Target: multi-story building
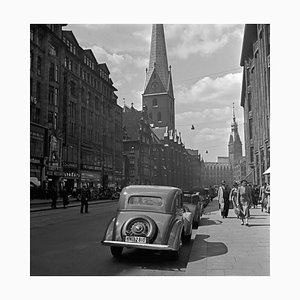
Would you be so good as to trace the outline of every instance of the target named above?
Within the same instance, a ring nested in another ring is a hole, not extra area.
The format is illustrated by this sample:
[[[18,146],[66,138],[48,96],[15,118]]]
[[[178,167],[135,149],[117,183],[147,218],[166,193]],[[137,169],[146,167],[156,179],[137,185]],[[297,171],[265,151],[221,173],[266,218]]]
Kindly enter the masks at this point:
[[[204,163],[204,167],[202,170],[202,183],[204,187],[207,187],[216,185],[220,185],[223,180],[230,186],[231,186],[233,182],[233,178],[232,165],[231,165],[228,157],[218,157],[218,158],[217,162],[206,162]]]
[[[266,178],[263,174],[270,166],[270,24],[246,24],[245,27],[240,64],[243,68],[243,76],[241,100],[241,105],[244,109],[244,126],[246,165],[247,179],[251,181],[255,184],[261,185],[265,182]]]
[[[59,186],[60,182],[70,189],[75,186],[79,186],[84,182],[92,187],[112,186],[121,181],[122,163],[122,117],[121,108],[117,104],[116,90],[110,77],[110,73],[105,63],[99,65],[91,50],[82,49],[71,31],[62,30],[63,25],[59,24],[51,25],[36,25],[32,24],[30,29],[31,37],[30,49],[31,59],[30,81],[31,105],[31,176],[36,177],[45,187],[49,184]]]

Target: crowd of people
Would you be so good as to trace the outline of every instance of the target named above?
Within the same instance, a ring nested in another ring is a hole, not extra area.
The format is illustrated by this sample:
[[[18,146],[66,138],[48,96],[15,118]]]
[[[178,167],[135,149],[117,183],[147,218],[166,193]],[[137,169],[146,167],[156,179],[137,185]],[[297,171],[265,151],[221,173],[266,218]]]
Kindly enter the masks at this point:
[[[93,200],[106,199],[118,199],[120,192],[121,188],[109,189],[98,189],[96,192],[95,189],[89,187],[84,183],[81,188],[75,190],[77,191],[71,190],[73,191],[67,190],[65,186],[58,193],[58,188],[53,185],[50,188],[49,195],[51,199],[51,208],[56,209],[57,207],[57,203],[59,196],[62,198],[63,207],[66,209],[69,203],[69,198],[72,197],[77,198],[81,203],[80,213],[88,213],[88,205],[89,201]]]
[[[252,185],[245,180],[240,181],[242,182],[234,182],[232,188],[227,185],[225,181],[223,181],[218,189],[217,198],[219,203],[219,207],[222,218],[227,218],[230,207],[232,210],[233,208],[237,218],[241,219],[241,225],[249,226],[250,208],[257,208],[260,203],[261,207],[261,212],[266,211],[264,212],[270,213],[270,186],[266,181],[263,186]]]

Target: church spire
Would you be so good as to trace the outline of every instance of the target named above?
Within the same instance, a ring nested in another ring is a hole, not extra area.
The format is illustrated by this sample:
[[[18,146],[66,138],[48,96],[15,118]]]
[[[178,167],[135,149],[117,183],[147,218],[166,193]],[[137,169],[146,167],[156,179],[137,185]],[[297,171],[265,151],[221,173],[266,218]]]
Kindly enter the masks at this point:
[[[168,85],[169,74],[168,65],[166,46],[165,42],[164,29],[163,24],[152,24],[152,32],[151,43],[150,54],[149,67],[146,74],[146,80],[145,87],[147,86],[151,76],[154,70],[155,70],[165,89],[167,89]]]
[[[234,105],[234,101],[233,103],[233,122],[235,122],[235,114]]]

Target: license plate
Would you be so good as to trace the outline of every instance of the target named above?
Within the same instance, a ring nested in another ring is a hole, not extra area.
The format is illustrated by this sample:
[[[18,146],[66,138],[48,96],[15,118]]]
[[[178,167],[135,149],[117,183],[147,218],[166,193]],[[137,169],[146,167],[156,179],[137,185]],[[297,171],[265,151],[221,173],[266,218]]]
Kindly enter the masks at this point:
[[[129,236],[128,236],[125,237],[125,242],[135,243],[139,243],[144,244],[146,243],[146,237]]]

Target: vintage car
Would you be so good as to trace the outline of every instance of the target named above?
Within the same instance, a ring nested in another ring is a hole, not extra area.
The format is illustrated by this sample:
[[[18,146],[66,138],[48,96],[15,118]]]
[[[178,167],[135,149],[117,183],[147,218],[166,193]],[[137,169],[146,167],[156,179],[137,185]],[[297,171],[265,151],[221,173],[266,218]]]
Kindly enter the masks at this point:
[[[137,185],[124,187],[120,194],[118,209],[116,215],[110,222],[103,237],[102,244],[111,247],[111,252],[114,257],[120,257],[124,248],[136,248],[160,251],[163,253],[168,253],[169,257],[176,259],[178,258],[182,242],[190,241],[192,232],[192,213],[183,207],[182,192],[179,188],[163,186]]]
[[[198,194],[195,194],[191,192],[184,192],[183,197],[183,203],[184,207],[187,207],[188,209],[192,214],[193,215],[192,220],[193,220],[192,223],[193,228],[198,228],[199,224],[200,224],[200,220],[203,213],[204,206],[203,202],[200,201],[200,198]]]

